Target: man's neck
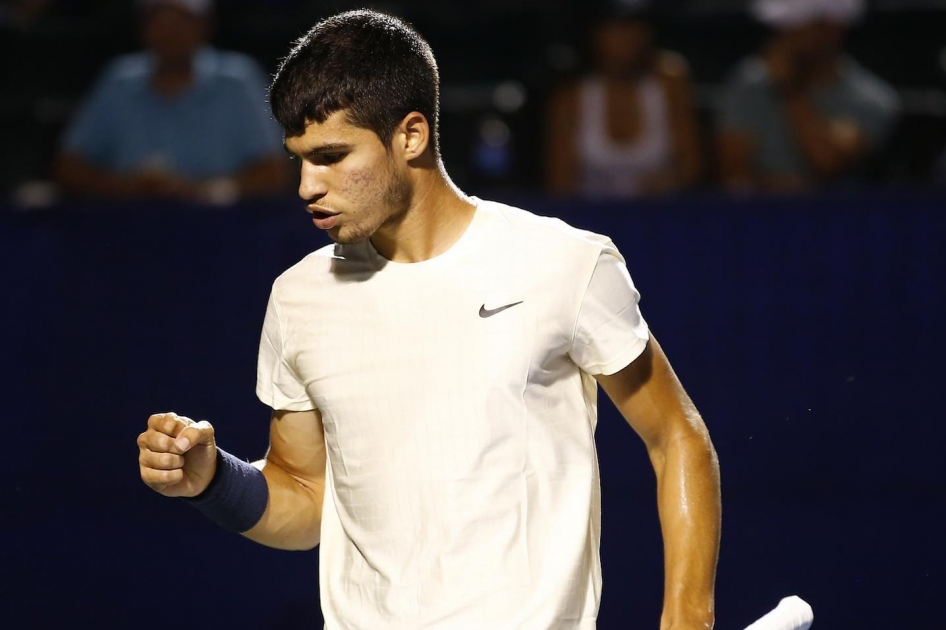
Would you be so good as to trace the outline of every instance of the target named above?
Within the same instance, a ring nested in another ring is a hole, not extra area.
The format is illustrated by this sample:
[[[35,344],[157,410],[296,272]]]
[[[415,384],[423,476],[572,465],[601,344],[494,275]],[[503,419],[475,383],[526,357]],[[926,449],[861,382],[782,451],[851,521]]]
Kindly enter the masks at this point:
[[[805,92],[822,88],[835,82],[839,75],[839,68],[841,61],[841,55],[827,56],[817,59],[798,59],[789,51],[785,50],[781,42],[777,40],[763,51],[763,57],[773,78],[791,84],[794,88]]]
[[[194,79],[193,65],[190,61],[186,63],[168,64],[160,64],[156,67],[151,79],[152,88],[160,94],[167,97],[173,97],[183,92],[190,87]]]
[[[381,255],[394,262],[405,263],[419,262],[436,257],[450,249],[462,236],[470,224],[475,213],[475,206],[468,197],[457,189],[438,163],[436,168],[426,169],[416,178],[413,197],[410,207],[403,215],[385,225],[371,237],[372,244]]]

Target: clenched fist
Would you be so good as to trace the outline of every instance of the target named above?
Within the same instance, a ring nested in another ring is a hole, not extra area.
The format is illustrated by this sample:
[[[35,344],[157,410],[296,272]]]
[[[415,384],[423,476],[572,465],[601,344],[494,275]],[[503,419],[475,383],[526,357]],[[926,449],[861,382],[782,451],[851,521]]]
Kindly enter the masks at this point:
[[[138,436],[140,475],[145,484],[161,494],[170,497],[195,497],[206,489],[215,474],[217,451],[214,439],[214,430],[208,421],[195,422],[191,419],[170,412],[149,416],[147,430]]]

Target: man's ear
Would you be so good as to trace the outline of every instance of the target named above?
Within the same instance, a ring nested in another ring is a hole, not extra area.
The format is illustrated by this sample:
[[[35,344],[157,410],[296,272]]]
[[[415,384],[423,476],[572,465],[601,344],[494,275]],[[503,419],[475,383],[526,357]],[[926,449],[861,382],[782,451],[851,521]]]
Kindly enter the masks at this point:
[[[428,148],[431,138],[431,129],[426,117],[421,113],[414,111],[405,116],[395,132],[394,143],[394,148],[401,151],[404,158],[409,161],[421,157]]]

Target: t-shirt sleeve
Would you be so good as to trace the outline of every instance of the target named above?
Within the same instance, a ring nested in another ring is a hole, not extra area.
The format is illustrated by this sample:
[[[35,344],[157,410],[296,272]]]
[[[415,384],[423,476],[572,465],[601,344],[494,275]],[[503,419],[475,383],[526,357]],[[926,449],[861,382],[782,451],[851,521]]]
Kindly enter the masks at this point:
[[[570,352],[571,359],[584,371],[592,375],[610,375],[624,368],[636,359],[645,349],[649,336],[648,327],[639,309],[640,295],[633,283],[623,258],[610,240],[601,251],[581,301]]]
[[[275,410],[302,411],[313,410],[314,406],[303,385],[287,360],[284,348],[283,328],[275,299],[271,294],[267,307],[260,343],[258,359],[256,393],[260,400]]]

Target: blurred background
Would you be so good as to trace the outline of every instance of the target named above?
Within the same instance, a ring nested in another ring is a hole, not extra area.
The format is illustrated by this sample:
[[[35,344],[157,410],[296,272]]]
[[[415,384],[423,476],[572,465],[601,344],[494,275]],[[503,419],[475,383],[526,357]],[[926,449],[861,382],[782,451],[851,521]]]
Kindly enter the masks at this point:
[[[548,189],[549,110],[556,90],[594,66],[591,28],[604,2],[514,0],[463,2],[413,0],[375,4],[407,18],[431,41],[441,69],[443,146],[446,165],[460,186],[530,192]],[[5,0],[0,6],[0,39],[3,57],[0,129],[4,143],[0,193],[31,204],[48,199],[49,193],[33,198],[24,184],[55,181],[54,162],[64,133],[110,61],[142,48],[141,3],[127,0]],[[849,30],[846,47],[853,58],[897,92],[898,112],[875,150],[883,155],[862,172],[863,178],[879,186],[920,187],[942,183],[944,175],[936,163],[946,149],[946,54],[943,49],[946,12],[943,0],[871,0]],[[721,101],[739,61],[762,48],[771,29],[754,17],[749,0],[656,0],[647,7],[657,47],[677,53],[688,66],[703,168],[687,185],[694,190],[714,190],[722,185],[717,159]],[[246,53],[270,74],[291,43],[319,18],[337,10],[362,6],[358,3],[284,0],[225,0],[210,16],[210,41],[218,48]],[[811,0],[793,0],[805,6]]]
[[[371,5],[407,17],[432,44],[441,70],[442,150],[447,171],[467,193],[513,204],[612,236],[643,295],[642,309],[712,430],[722,467],[725,507],[716,628],[741,628],[793,592],[813,604],[816,628],[943,629],[946,491],[945,425],[940,403],[946,315],[946,0],[657,0],[653,3],[558,0],[403,1]],[[269,414],[253,395],[257,341],[270,285],[279,273],[324,242],[293,195],[294,179],[266,110],[265,84],[292,42],[320,18],[361,3],[276,0],[201,1],[7,0],[0,2],[0,301],[0,323],[8,333],[0,359],[9,431],[3,465],[0,627],[49,628],[86,624],[99,628],[320,628],[316,554],[268,550],[220,531],[188,506],[156,496],[138,481],[135,440],[150,413],[168,410],[213,421],[225,449],[255,459],[265,450]],[[640,441],[605,401],[598,426],[603,496],[601,628],[658,628],[662,585],[660,541],[650,467]]]

